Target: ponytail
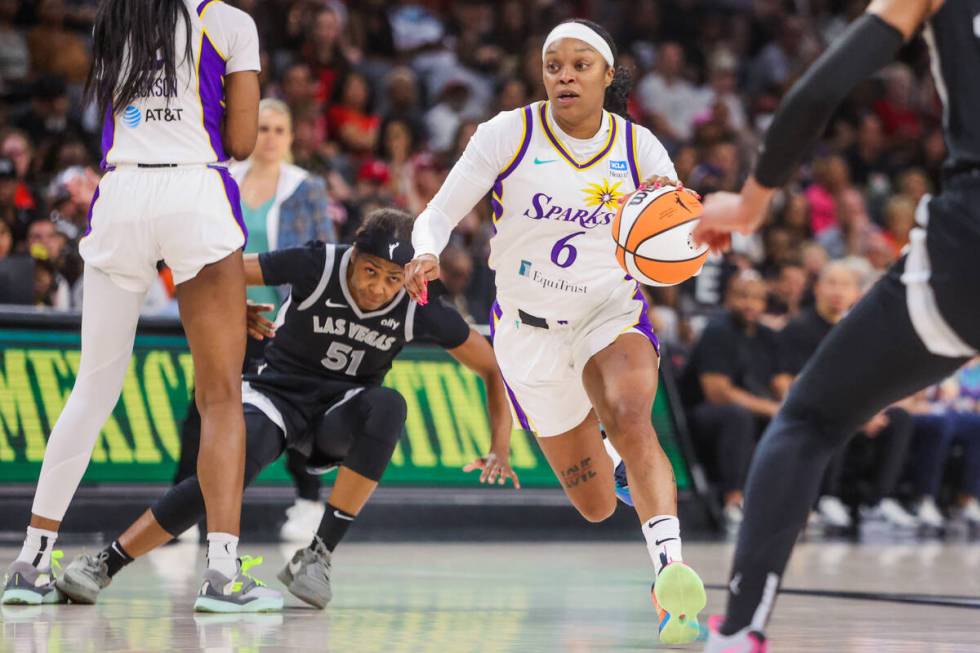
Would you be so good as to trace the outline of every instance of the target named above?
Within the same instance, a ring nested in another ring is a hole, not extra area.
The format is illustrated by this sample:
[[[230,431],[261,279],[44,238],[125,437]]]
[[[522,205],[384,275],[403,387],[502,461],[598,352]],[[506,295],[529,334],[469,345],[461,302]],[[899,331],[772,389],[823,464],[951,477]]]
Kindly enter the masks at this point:
[[[97,13],[93,33],[93,61],[86,83],[85,92],[87,100],[94,100],[100,109],[110,108],[117,114],[143,94],[159,79],[169,100],[171,93],[176,94],[177,71],[176,33],[179,19],[183,19],[185,34],[185,47],[181,63],[193,67],[193,53],[191,41],[191,17],[184,0],[101,0]]]

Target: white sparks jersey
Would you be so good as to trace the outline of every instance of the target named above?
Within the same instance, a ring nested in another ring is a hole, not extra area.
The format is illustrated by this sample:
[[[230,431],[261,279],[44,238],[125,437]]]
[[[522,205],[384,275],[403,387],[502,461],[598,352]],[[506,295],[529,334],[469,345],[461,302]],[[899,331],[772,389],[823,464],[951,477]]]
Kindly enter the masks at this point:
[[[490,267],[495,270],[498,302],[506,311],[519,309],[544,319],[576,321],[591,313],[621,285],[635,286],[617,263],[611,225],[620,198],[636,189],[642,180],[657,174],[676,180],[676,172],[662,144],[646,129],[612,113],[604,112],[602,126],[596,136],[584,142],[564,135],[551,117],[547,102],[540,102],[518,110],[502,113],[483,126],[491,128],[473,137],[486,139],[490,132],[521,134],[519,144],[511,150],[510,159],[501,167],[492,187],[491,205],[495,234],[491,241]]]
[[[116,111],[108,109],[105,116],[102,139],[103,167],[119,164],[164,164],[207,164],[227,160],[222,141],[222,125],[224,117],[224,79],[226,75],[242,71],[260,69],[259,43],[255,23],[249,15],[218,0],[185,0],[191,20],[191,46],[193,61],[188,64],[184,59],[186,30],[182,20],[178,21],[175,44],[177,80],[168,86],[161,77],[140,92],[131,104]]]

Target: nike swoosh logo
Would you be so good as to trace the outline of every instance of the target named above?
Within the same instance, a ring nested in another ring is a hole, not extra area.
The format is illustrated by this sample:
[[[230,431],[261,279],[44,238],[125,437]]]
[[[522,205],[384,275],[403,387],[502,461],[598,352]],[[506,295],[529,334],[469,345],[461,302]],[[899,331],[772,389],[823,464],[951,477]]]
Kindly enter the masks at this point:
[[[555,159],[543,160],[536,157],[535,157],[533,161],[534,165],[540,165],[549,163],[557,161],[557,159]]]
[[[658,546],[664,543],[670,541],[674,541],[678,539],[673,537],[672,537],[670,538],[666,538],[662,540],[656,540],[655,543]]]
[[[326,307],[331,308],[345,308],[348,306],[345,304],[341,304],[332,302],[332,300],[327,300],[325,303]]]
[[[335,509],[334,514],[336,518],[348,521],[353,521],[354,517],[343,514],[339,511]]]

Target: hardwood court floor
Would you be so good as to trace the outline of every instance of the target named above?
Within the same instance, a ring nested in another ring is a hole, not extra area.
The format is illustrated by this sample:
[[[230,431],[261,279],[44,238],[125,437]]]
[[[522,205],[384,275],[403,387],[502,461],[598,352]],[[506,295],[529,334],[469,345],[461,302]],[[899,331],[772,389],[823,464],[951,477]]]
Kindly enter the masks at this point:
[[[590,651],[657,651],[655,619],[648,600],[649,564],[643,544],[361,544],[343,544],[334,559],[334,600],[326,611],[314,611],[290,596],[283,614],[246,616],[200,616],[190,611],[205,551],[195,545],[168,546],[123,570],[94,606],[47,606],[35,608],[4,606],[0,650],[4,653],[115,653],[125,651],[297,651],[443,653],[488,651],[584,653]],[[773,652],[903,653],[980,651],[980,610],[810,596],[783,595],[770,628]],[[807,543],[798,548],[784,587],[823,590],[980,596],[980,547],[975,543],[946,544],[929,542],[880,545],[836,543]],[[720,585],[726,578],[732,547],[727,544],[687,544],[685,558],[699,570],[707,583]],[[266,556],[256,574],[278,588],[275,575],[292,547],[259,546],[243,552]],[[709,614],[723,609],[724,593],[709,590]],[[17,550],[0,547],[0,558],[5,566]],[[79,552],[74,546],[66,551],[66,561]],[[700,643],[679,650],[701,651]]]

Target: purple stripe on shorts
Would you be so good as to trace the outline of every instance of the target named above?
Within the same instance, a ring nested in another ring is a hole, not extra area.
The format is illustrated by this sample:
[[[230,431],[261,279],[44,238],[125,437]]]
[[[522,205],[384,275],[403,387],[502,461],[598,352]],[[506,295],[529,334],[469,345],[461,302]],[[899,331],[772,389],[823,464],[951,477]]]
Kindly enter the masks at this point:
[[[106,170],[108,166],[107,159],[107,155],[112,148],[114,143],[115,129],[115,117],[110,104],[105,113],[104,118],[101,143],[102,160],[100,166],[102,170]]]
[[[97,186],[89,207],[87,217],[87,226],[82,238],[90,234],[92,230],[92,217],[93,211],[95,204],[99,197],[100,193],[100,188]]]
[[[533,432],[526,414],[518,402],[515,395],[506,380],[504,380],[505,386],[509,399],[520,424],[523,429],[530,432]],[[496,320],[500,319],[502,315],[502,310],[496,300],[492,303],[490,318],[490,333],[492,342],[496,329]]]
[[[228,201],[233,215],[243,234],[246,245],[248,240],[248,231],[243,218],[239,188],[236,182],[228,170],[228,169],[222,166],[210,165],[208,167],[218,172],[221,178]]]
[[[632,179],[635,187],[639,187],[640,181],[638,170],[634,154],[634,140],[635,136],[632,121],[626,121],[626,137],[627,159]]]
[[[218,161],[225,161],[227,157],[224,150],[221,135],[221,125],[224,114],[224,109],[222,105],[224,98],[223,78],[225,73],[226,64],[205,33],[202,35],[202,40],[199,65],[199,92],[203,114],[203,125],[209,137],[210,143]]]
[[[647,337],[651,342],[659,357],[660,353],[660,344],[648,315],[649,306],[638,286],[633,298],[642,303],[642,311],[638,322],[633,328]]]

